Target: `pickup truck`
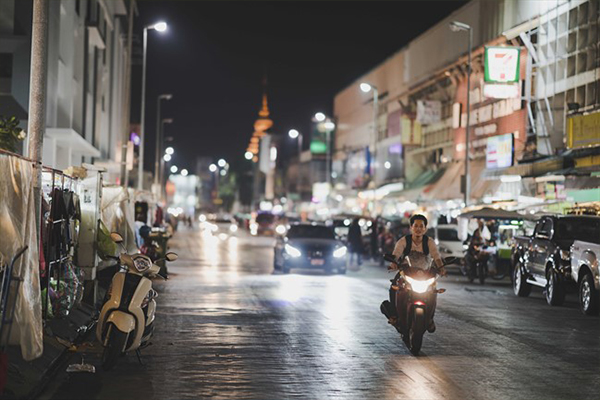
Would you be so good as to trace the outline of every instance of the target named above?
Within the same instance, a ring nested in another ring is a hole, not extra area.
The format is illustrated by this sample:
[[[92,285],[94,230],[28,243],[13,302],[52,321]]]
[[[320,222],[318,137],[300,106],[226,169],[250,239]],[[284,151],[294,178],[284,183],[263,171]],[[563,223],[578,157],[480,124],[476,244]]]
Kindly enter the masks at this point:
[[[566,215],[562,216],[543,216],[537,222],[532,236],[515,236],[511,259],[513,270],[513,286],[516,296],[527,297],[534,286],[545,288],[545,295],[549,305],[561,305],[564,301],[566,292],[575,286],[572,279],[571,260],[571,246],[577,240],[588,240],[591,231],[597,223],[597,217],[578,215]]]
[[[599,304],[600,291],[599,276],[600,244],[600,217],[596,217],[596,227],[587,237],[585,241],[576,240],[571,246],[571,277],[578,285],[580,308],[583,313],[587,315],[598,315],[600,309]]]

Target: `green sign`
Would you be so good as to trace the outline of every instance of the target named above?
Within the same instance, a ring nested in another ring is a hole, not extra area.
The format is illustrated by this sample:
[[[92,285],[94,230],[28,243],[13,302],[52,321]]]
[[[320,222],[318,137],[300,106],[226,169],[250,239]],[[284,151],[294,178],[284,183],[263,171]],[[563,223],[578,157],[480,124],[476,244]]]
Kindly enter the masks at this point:
[[[325,128],[326,124],[325,122],[319,122],[313,124],[310,146],[311,153],[316,154],[323,154],[327,153],[329,143],[333,140],[334,131],[327,132]]]
[[[519,81],[520,75],[520,47],[498,46],[485,46],[485,72],[484,76],[485,82],[492,83],[515,83]]]

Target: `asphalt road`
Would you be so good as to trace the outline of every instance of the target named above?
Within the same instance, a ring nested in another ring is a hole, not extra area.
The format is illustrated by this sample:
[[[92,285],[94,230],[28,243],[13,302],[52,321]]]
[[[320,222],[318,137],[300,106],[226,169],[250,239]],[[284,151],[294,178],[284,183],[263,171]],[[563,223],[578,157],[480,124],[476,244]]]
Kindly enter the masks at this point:
[[[378,309],[381,301],[386,298],[390,275],[382,268],[368,263],[344,276],[308,271],[294,271],[289,275],[273,274],[273,239],[253,238],[241,233],[239,237],[224,240],[201,235],[197,230],[180,230],[172,242],[172,249],[180,254],[179,260],[170,266],[171,280],[154,282],[159,295],[153,344],[143,351],[144,366],[140,366],[134,353],[123,357],[113,371],[103,372],[100,363],[100,346],[92,342],[82,345],[68,363],[84,361],[96,365],[95,374],[61,372],[41,395],[43,399],[179,399],[187,398],[252,399],[483,399],[598,399],[600,391],[600,318],[583,316],[578,310],[575,296],[570,294],[564,307],[547,306],[540,289],[535,288],[529,298],[517,298],[512,292],[509,281],[490,281],[483,285],[466,283],[466,278],[452,274],[439,282],[448,291],[439,296],[436,316],[437,332],[426,335],[420,357],[412,356]]]

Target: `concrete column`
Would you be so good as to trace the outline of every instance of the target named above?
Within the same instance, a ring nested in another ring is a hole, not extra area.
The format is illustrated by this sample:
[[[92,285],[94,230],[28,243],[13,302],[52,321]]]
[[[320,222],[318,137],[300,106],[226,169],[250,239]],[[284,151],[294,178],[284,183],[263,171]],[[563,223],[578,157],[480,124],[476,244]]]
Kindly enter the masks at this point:
[[[32,41],[30,76],[29,110],[28,131],[28,156],[36,162],[36,172],[33,178],[34,196],[36,215],[36,227],[39,239],[41,215],[41,164],[43,152],[43,140],[46,124],[46,102],[48,59],[48,28],[49,0],[33,0]]]

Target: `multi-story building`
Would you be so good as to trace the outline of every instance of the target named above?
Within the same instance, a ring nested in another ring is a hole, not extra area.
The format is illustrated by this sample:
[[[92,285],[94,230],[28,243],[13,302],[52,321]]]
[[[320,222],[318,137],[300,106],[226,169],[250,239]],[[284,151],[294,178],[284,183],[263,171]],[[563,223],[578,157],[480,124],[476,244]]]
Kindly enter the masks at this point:
[[[60,169],[86,162],[101,165],[107,169],[105,180],[116,181],[119,176],[122,145],[128,125],[124,121],[127,62],[127,15],[131,1],[81,0],[49,1],[47,106],[46,111],[47,122],[43,148],[43,164]],[[22,127],[26,129],[29,98],[32,8],[32,1],[0,0],[0,62],[2,66],[0,80],[0,114],[16,115],[22,122]]]
[[[600,129],[598,123],[600,68],[598,52],[598,1],[505,1],[491,2],[474,0],[444,19],[338,94],[333,105],[337,124],[335,167],[340,177],[337,187],[348,207],[361,207],[375,213],[400,213],[410,207],[427,206],[440,210],[456,208],[464,199],[461,182],[465,170],[468,31],[451,32],[449,22],[458,21],[470,26],[473,35],[470,89],[470,203],[509,201],[528,202],[594,199],[600,182],[589,173],[599,170]],[[498,86],[485,80],[485,47],[518,47],[517,83]],[[373,92],[363,93],[358,88],[363,81],[378,88],[377,108],[373,103]],[[502,164],[494,158],[501,147],[504,151]],[[579,198],[575,188],[589,190]],[[571,119],[571,113],[587,114]],[[575,173],[588,175],[575,177]]]

